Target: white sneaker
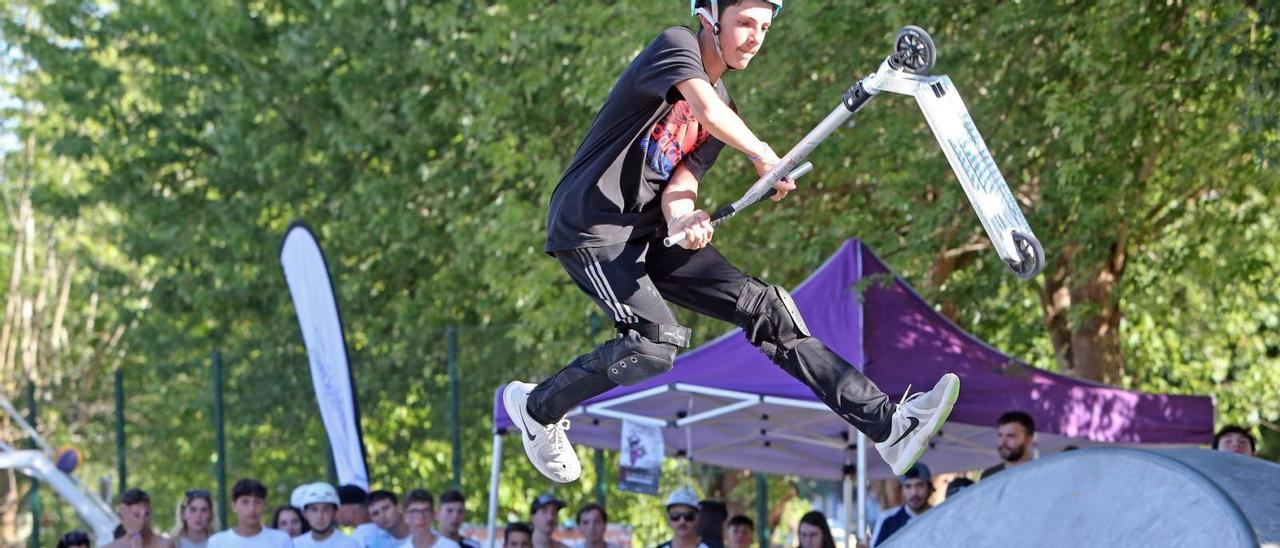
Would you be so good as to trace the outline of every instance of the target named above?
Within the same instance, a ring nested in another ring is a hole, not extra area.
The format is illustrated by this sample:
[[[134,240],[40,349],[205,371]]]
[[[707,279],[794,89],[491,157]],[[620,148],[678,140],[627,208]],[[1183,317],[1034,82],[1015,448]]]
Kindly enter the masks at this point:
[[[901,403],[891,418],[891,429],[889,437],[885,441],[876,443],[876,448],[883,458],[890,466],[894,475],[901,475],[917,462],[927,447],[929,439],[939,430],[948,417],[958,397],[959,379],[954,373],[944,374],[930,392],[912,394]]]
[[[529,394],[536,384],[513,381],[506,386],[503,393],[503,403],[507,413],[521,433],[521,437],[526,454],[537,470],[553,481],[561,483],[569,483],[578,480],[581,474],[581,464],[565,433],[570,428],[570,423],[566,418],[550,425],[543,425],[529,416],[527,410],[527,402]]]

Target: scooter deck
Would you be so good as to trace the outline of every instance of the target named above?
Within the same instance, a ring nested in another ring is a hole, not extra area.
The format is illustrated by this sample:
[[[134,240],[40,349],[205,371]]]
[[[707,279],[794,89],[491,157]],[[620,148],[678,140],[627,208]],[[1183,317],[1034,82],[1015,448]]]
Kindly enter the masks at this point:
[[[878,89],[915,97],[958,180],[999,256],[1015,274],[1022,278],[1032,278],[1044,267],[1043,251],[962,100],[948,76],[922,76],[904,73],[894,73],[878,80]]]

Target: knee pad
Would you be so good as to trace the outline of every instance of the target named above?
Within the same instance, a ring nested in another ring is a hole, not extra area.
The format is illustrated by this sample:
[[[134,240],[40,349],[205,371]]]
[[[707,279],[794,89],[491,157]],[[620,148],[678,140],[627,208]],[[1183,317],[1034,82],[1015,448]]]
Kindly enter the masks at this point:
[[[790,295],[784,288],[774,285],[768,285],[752,277],[739,293],[735,313],[735,323],[742,327],[749,341],[773,358],[790,349],[811,335]]]
[[[633,385],[667,372],[672,368],[678,348],[686,346],[688,338],[688,329],[678,326],[634,326],[625,330],[619,337],[599,348],[601,361],[610,380],[621,385]],[[641,331],[653,331],[653,340],[645,336]]]

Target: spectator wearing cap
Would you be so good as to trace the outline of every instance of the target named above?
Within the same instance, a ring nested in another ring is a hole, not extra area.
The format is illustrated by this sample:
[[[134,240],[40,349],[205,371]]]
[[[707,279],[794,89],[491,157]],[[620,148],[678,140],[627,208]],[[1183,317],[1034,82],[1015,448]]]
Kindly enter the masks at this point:
[[[460,548],[458,543],[439,534],[433,527],[435,519],[434,497],[425,489],[418,488],[410,491],[405,495],[404,507],[405,519],[410,531],[410,538],[398,548]]]
[[[136,488],[132,488],[121,494],[118,514],[125,534],[108,545],[109,548],[170,548],[174,546],[170,540],[155,534],[152,528],[152,513],[149,495],[143,490]]]
[[[1021,411],[1008,411],[999,417],[997,424],[998,453],[1002,460],[1000,464],[987,469],[982,472],[980,479],[985,479],[1008,468],[1029,462],[1032,458],[1032,446],[1034,442],[1035,426],[1034,421],[1030,415]]]
[[[353,537],[367,548],[397,548],[410,538],[409,526],[404,520],[404,515],[400,507],[399,499],[392,491],[382,490],[375,490],[369,494],[367,505],[368,514],[377,527],[371,530],[371,534],[360,537]]]
[[[265,508],[268,489],[259,481],[252,478],[244,478],[237,481],[232,488],[232,513],[236,515],[237,522],[234,528],[220,532],[209,538],[208,548],[293,548],[293,544],[287,534],[275,529],[263,527],[262,518]]]
[[[177,508],[177,524],[168,536],[176,542],[177,548],[205,548],[209,537],[219,530],[216,513],[213,508],[211,493],[204,489],[189,489],[184,495]]]
[[[323,482],[302,485],[293,491],[290,501],[292,505],[302,509],[304,517],[311,531],[293,539],[295,548],[362,548],[357,542],[337,529],[335,519],[340,503],[340,499],[336,489],[330,484]]]
[[[531,505],[530,514],[530,522],[533,530],[532,541],[534,548],[569,548],[563,543],[554,539],[553,535],[558,527],[558,513],[566,504],[549,493],[545,493],[535,498]]]
[[[728,520],[725,548],[750,548],[754,542],[755,530],[754,520],[744,515],[735,515]]]
[[[692,488],[686,486],[677,489],[669,495],[666,506],[667,520],[673,531],[673,537],[665,543],[661,544],[658,548],[709,548],[703,541],[699,531],[699,498]]]
[[[905,526],[910,521],[931,508],[928,500],[933,491],[931,472],[927,466],[918,461],[899,478],[904,501],[904,505],[886,511],[877,522],[872,534],[872,547],[879,546],[898,530]]]
[[[473,540],[465,537],[461,533],[461,529],[466,520],[465,497],[459,490],[450,489],[443,492],[439,497],[436,517],[438,533],[447,538],[456,542],[463,548],[481,548],[480,544]]]
[[[529,524],[521,522],[514,522],[507,525],[504,531],[503,544],[503,548],[533,548],[533,529]]]
[[[1252,434],[1242,427],[1237,425],[1229,425],[1224,427],[1216,433],[1213,439],[1212,448],[1217,451],[1232,452],[1247,456],[1256,456],[1256,441]]]
[[[583,541],[574,548],[619,548],[614,544],[606,542],[605,537],[607,531],[608,517],[605,507],[594,503],[589,503],[578,510],[576,517],[577,530],[583,535]]]

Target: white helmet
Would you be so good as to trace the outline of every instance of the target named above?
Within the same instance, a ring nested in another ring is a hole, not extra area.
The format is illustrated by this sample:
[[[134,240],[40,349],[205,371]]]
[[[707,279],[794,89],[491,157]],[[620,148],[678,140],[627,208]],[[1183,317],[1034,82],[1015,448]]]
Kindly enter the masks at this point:
[[[339,505],[339,500],[336,489],[330,484],[323,482],[315,482],[317,483],[305,484],[295,489],[292,494],[290,499],[291,505],[299,509],[305,509],[307,505],[319,503],[324,503],[333,504],[335,507]]]

